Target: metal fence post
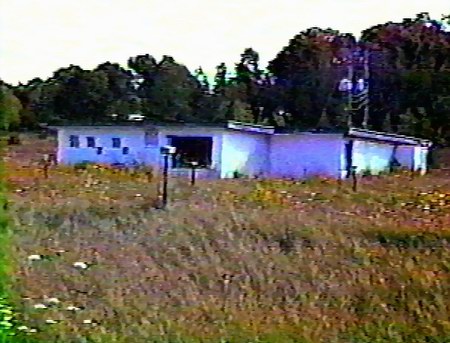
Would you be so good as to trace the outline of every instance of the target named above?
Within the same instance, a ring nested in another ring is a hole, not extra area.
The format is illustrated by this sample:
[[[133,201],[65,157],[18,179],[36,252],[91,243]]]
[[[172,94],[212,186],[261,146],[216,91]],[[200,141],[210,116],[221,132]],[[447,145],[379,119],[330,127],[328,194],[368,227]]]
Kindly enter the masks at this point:
[[[191,169],[192,167],[191,174],[191,184],[192,186],[195,185],[196,179],[196,168],[198,165],[198,163],[196,162],[191,162]]]
[[[356,192],[357,190],[357,178],[356,171],[357,167],[356,166],[352,166],[351,169],[351,174],[353,183],[352,186],[353,191]]]
[[[162,204],[163,208],[166,208],[167,204],[167,196],[168,176],[168,161],[169,155],[164,155],[164,160],[163,179],[163,183]]]
[[[169,146],[163,146],[165,147],[161,147],[160,151],[164,158],[163,175],[163,184],[162,205],[162,209],[166,209],[168,201],[168,178],[169,160],[169,156],[173,155],[175,152],[175,147]]]

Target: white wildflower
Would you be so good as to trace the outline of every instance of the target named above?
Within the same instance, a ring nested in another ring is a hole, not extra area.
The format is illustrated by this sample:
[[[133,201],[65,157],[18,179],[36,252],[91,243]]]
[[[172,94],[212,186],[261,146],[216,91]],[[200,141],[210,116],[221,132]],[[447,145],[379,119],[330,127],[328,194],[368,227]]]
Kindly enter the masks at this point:
[[[44,322],[48,324],[55,324],[58,322],[52,319],[48,319]]]
[[[34,307],[36,309],[45,309],[48,307],[44,304],[35,304]]]
[[[97,325],[93,320],[89,319],[85,319],[84,321],[83,319],[83,324],[90,324],[95,326],[96,325]]]
[[[23,325],[21,327],[20,325],[17,329],[17,330],[22,331],[27,331],[28,329],[28,327]]]
[[[66,310],[71,311],[77,311],[81,310],[81,308],[74,306],[68,306],[66,309]]]
[[[36,333],[37,331],[37,329],[33,328],[31,328],[31,330],[30,328],[28,332],[31,333]]]
[[[28,258],[29,261],[40,260],[42,259],[41,255],[36,254],[34,255],[29,255]]]
[[[50,297],[52,298],[47,298],[46,301],[47,303],[54,304],[58,304],[60,303],[59,299],[58,299],[55,297]]]
[[[75,262],[73,265],[75,268],[86,269],[88,268],[88,264],[83,262]]]

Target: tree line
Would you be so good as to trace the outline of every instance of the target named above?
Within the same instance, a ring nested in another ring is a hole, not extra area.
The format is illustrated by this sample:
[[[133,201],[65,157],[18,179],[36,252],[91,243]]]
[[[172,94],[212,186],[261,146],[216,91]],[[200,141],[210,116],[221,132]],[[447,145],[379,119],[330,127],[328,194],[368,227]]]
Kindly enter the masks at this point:
[[[439,144],[450,144],[450,32],[446,31],[444,23],[449,21],[449,16],[437,20],[430,18],[429,13],[420,13],[416,17],[377,25],[364,30],[360,39],[333,29],[309,28],[294,36],[284,48],[270,61],[265,71],[259,66],[259,54],[252,48],[246,48],[233,68],[229,70],[223,62],[217,66],[214,81],[211,85],[201,67],[192,73],[183,65],[170,56],[163,56],[160,62],[148,54],[129,58],[125,67],[115,63],[106,62],[89,71],[74,65],[57,70],[48,80],[36,78],[26,83],[13,86],[0,82],[0,117],[10,129],[26,128],[33,129],[40,123],[58,124],[71,123],[102,123],[125,120],[129,113],[140,113],[151,122],[222,123],[228,120],[234,120],[273,125],[279,128],[300,129],[341,129],[347,126],[346,94],[338,90],[339,81],[347,75],[346,58],[355,51],[368,51],[370,71],[370,102],[368,128],[429,138]],[[362,109],[352,112],[354,126],[360,126],[363,119]]]

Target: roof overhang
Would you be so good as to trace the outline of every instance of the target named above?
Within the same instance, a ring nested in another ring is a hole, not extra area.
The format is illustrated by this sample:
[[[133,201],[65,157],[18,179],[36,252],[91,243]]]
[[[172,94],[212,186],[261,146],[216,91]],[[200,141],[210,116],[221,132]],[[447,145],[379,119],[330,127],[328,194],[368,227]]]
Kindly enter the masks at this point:
[[[40,124],[40,127],[47,129],[54,130],[77,129],[75,130],[84,129],[128,129],[139,130],[158,129],[177,128],[200,129],[225,129],[225,125],[194,123],[161,123],[139,122],[124,122],[126,123],[121,123],[89,124],[78,124],[56,125],[52,125]]]
[[[105,129],[126,130],[141,130],[147,128],[142,126],[138,126],[114,125],[107,125],[103,126],[99,125],[71,125],[67,126],[49,126],[45,128],[47,129],[56,131],[69,129],[72,130],[98,130]]]
[[[275,127],[271,126],[259,125],[234,121],[228,121],[227,125],[227,129],[237,130],[240,131],[257,133],[268,134],[274,134],[275,130]]]
[[[356,128],[350,128],[346,134],[347,137],[350,137],[364,139],[387,142],[394,144],[409,145],[420,146],[431,147],[433,143],[429,140],[421,139],[416,137],[400,135],[396,134],[374,131]]]

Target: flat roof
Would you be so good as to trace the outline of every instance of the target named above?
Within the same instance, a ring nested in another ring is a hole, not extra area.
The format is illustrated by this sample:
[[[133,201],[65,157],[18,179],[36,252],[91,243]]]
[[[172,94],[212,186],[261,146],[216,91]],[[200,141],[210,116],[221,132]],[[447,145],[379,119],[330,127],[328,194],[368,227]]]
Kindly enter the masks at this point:
[[[141,129],[180,128],[217,129],[233,131],[238,131],[256,134],[283,135],[340,135],[351,138],[380,141],[383,142],[396,144],[419,145],[430,147],[433,143],[429,140],[416,137],[396,134],[392,133],[376,131],[352,127],[346,130],[298,130],[292,129],[280,130],[274,126],[260,125],[235,121],[230,121],[226,124],[196,123],[160,123],[138,122],[110,123],[87,125],[74,124],[62,125],[49,125],[41,124],[41,127],[56,130],[69,128],[76,129],[99,129],[104,128],[127,129]]]
[[[78,124],[56,125],[41,126],[41,127],[56,130],[70,128],[84,129],[107,128],[116,128],[120,129],[124,128],[129,129],[137,129],[156,128],[171,127],[178,128],[176,127],[197,128],[227,128],[223,125],[213,124],[207,124],[175,123],[152,123],[135,122],[131,123],[117,123],[96,124],[92,125]]]
[[[56,130],[69,128],[76,129],[99,129],[103,128],[126,129],[146,129],[151,128],[155,129],[164,128],[182,128],[205,129],[217,129],[239,131],[252,133],[271,134],[276,130],[273,126],[256,125],[249,123],[244,123],[235,121],[231,121],[225,124],[210,123],[159,123],[139,122],[111,123],[87,125],[78,124],[58,125],[41,125],[41,126],[52,130]]]
[[[428,147],[432,145],[432,141],[420,138],[384,132],[374,131],[365,129],[355,128],[350,128],[346,134],[347,137],[351,137],[365,139],[382,141],[399,144],[414,145],[419,145],[428,146]]]

